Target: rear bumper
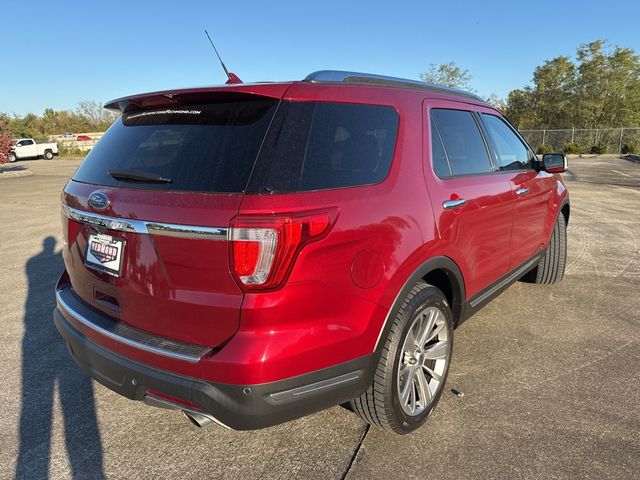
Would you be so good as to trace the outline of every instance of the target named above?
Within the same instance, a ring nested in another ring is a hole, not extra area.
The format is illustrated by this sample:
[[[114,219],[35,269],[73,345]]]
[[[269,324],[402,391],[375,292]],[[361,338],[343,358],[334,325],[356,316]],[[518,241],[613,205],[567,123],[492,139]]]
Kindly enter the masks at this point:
[[[261,428],[285,422],[344,402],[360,394],[367,389],[372,379],[375,366],[375,358],[373,354],[310,373],[269,383],[243,385],[210,382],[166,371],[137,362],[117,354],[95,343],[75,328],[62,314],[57,307],[53,313],[54,323],[64,339],[74,361],[89,375],[110,389],[130,399],[144,401],[150,390],[197,405],[193,410],[212,415],[220,424],[236,430],[248,430]]]

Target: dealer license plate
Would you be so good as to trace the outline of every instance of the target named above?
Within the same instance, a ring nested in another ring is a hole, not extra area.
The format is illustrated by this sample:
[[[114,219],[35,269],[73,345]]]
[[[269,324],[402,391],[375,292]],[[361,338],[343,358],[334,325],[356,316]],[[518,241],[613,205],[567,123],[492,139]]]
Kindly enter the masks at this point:
[[[125,240],[108,235],[102,234],[91,234],[88,239],[88,244],[85,259],[85,266],[120,277]]]

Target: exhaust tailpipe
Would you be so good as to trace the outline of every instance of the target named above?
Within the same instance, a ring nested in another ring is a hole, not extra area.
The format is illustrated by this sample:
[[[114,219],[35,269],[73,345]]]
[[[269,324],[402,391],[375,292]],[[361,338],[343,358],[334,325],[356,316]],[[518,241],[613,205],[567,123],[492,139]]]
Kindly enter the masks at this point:
[[[205,414],[199,413],[193,411],[189,411],[183,410],[182,412],[187,419],[194,425],[200,428],[206,427],[208,425],[216,421],[210,416]]]
[[[200,428],[204,427],[212,423],[215,423],[227,429],[231,428],[220,421],[213,416],[209,414],[193,410],[187,409],[175,402],[147,393],[144,397],[144,401],[149,405],[162,408],[174,410],[181,410],[184,416],[194,425]]]

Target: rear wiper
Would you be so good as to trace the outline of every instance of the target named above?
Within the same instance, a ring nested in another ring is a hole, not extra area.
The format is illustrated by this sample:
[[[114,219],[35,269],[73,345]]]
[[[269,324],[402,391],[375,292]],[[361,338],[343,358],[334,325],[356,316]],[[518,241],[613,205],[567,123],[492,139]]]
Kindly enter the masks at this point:
[[[126,170],[112,170],[107,172],[108,175],[117,180],[136,182],[157,183],[171,183],[173,180],[161,176],[149,173],[136,171]]]

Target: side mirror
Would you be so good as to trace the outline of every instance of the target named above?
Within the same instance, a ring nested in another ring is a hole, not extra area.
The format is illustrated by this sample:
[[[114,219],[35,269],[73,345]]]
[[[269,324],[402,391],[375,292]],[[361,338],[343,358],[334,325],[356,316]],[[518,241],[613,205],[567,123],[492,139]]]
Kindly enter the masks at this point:
[[[561,173],[566,171],[568,167],[567,159],[565,155],[560,153],[551,153],[547,154],[544,154],[542,160],[543,168],[546,172],[551,173]]]

